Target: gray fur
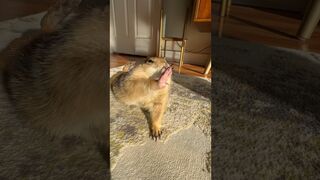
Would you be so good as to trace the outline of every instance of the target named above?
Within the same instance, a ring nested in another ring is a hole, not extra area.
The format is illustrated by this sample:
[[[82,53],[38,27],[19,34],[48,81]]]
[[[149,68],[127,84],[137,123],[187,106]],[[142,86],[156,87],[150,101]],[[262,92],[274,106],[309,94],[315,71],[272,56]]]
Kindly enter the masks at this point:
[[[104,143],[106,134],[107,124],[106,120],[107,116],[107,85],[106,81],[107,73],[107,66],[106,62],[109,55],[109,44],[107,39],[108,29],[108,19],[105,12],[98,10],[94,10],[80,15],[74,19],[70,20],[66,26],[56,32],[41,35],[23,49],[21,55],[17,58],[8,63],[7,70],[5,75],[8,92],[17,111],[21,118],[24,119],[33,126],[44,130],[50,134],[57,136],[77,136]]]

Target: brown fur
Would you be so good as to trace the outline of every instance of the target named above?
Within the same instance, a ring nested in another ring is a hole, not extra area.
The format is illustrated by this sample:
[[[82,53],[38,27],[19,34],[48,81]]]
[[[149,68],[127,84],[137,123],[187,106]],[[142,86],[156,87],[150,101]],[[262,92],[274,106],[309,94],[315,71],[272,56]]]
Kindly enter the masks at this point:
[[[107,35],[109,31],[108,24],[107,7],[104,12],[96,10],[82,14],[68,22],[66,26],[50,34],[41,34],[18,52],[19,56],[11,59],[6,63],[5,72],[5,80],[9,95],[22,119],[26,119],[30,124],[43,129],[52,134],[58,136],[79,136],[88,139],[100,142],[105,143],[106,139],[107,127],[107,84],[106,80],[107,74],[107,66],[106,61],[109,56],[109,46]]]
[[[167,63],[164,58],[151,58],[153,61],[153,63],[147,63],[141,64],[134,67],[130,64],[124,67],[123,71],[116,74],[111,78],[111,85],[112,91],[115,97],[121,102],[127,105],[135,105],[140,107],[150,113],[150,127],[151,135],[156,138],[161,136],[161,122],[166,109],[171,81],[170,77],[166,87],[160,88],[158,84],[158,80],[161,74],[161,70],[165,67],[169,67]]]
[[[110,7],[105,5],[109,4],[109,0],[56,0],[56,2],[50,7],[45,15],[41,20],[41,23],[40,21],[42,31],[47,32],[53,32],[58,29],[64,20],[66,19],[73,13],[85,10],[86,9],[97,8],[101,8],[103,7],[108,8]]]

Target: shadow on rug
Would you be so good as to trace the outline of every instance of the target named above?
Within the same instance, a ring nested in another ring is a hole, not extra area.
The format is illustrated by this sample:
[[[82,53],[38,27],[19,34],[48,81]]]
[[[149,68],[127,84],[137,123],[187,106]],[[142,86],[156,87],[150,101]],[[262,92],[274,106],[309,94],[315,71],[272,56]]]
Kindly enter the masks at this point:
[[[214,178],[221,179],[221,178],[254,179],[300,178],[315,179],[320,177],[320,121],[320,58],[319,54],[253,44],[229,39],[215,39],[215,56],[213,64],[214,69],[213,84],[213,120],[212,124],[213,130],[213,164]]]

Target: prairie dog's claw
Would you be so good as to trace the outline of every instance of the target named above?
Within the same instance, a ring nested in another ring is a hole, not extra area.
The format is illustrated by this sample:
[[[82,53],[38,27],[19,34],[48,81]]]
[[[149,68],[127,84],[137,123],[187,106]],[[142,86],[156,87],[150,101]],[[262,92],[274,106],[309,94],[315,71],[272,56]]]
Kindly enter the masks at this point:
[[[159,127],[153,127],[150,133],[150,137],[153,138],[151,139],[157,141],[157,139],[160,139],[162,134],[162,132]]]

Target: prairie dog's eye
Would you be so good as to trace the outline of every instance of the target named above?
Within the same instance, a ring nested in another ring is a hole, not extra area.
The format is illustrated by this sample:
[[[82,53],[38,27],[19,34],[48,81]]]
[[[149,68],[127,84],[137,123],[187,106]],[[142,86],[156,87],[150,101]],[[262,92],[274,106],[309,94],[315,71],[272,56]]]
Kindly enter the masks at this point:
[[[149,59],[148,58],[147,63],[153,63],[153,60]]]

